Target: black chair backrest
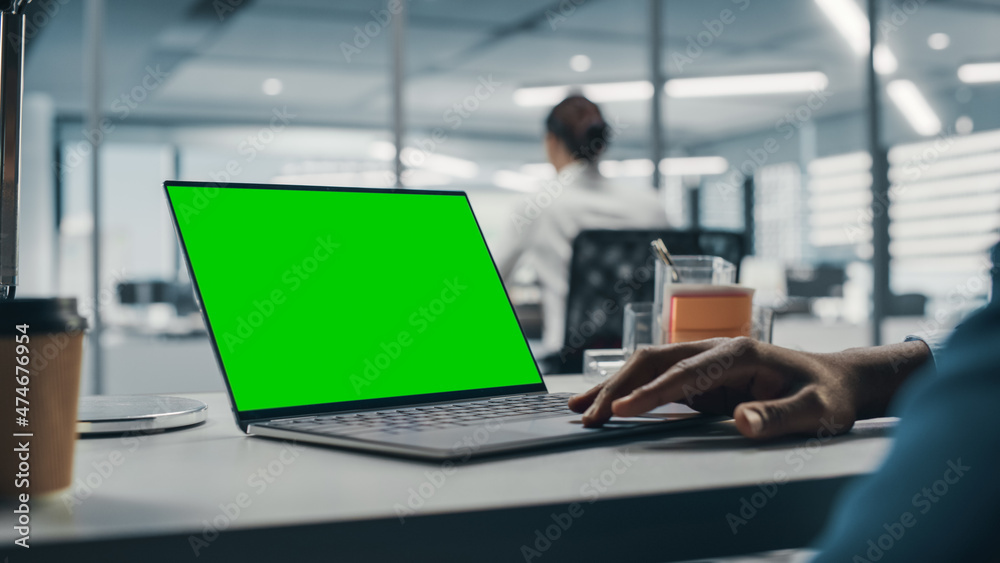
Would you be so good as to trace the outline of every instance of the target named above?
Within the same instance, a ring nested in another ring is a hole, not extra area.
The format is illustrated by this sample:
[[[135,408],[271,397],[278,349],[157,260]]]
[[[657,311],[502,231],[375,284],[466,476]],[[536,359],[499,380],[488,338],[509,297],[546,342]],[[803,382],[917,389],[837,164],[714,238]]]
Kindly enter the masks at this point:
[[[120,303],[124,305],[148,305],[156,303],[166,303],[174,306],[178,315],[182,316],[199,311],[199,306],[195,299],[192,284],[165,280],[151,280],[149,281],[129,281],[118,283],[117,290]]]
[[[739,267],[745,253],[745,241],[742,233],[698,230],[694,231],[662,230],[586,230],[579,233],[574,241],[570,271],[564,346],[560,353],[544,362],[547,373],[581,373],[583,350],[601,348],[621,348],[622,342],[623,310],[627,303],[653,300],[655,260],[650,250],[650,241],[661,238],[673,255],[707,255],[720,256]]]

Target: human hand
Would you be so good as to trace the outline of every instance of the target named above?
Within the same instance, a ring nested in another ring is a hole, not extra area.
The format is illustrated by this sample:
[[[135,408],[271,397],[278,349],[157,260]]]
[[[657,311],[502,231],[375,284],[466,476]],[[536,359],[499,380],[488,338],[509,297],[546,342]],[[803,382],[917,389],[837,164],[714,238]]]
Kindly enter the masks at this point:
[[[576,412],[582,412],[585,426],[600,426],[613,415],[624,417],[636,416],[666,403],[681,402],[700,412],[733,416],[739,431],[747,437],[769,438],[790,434],[814,433],[825,427],[832,433],[848,432],[858,418],[881,415],[896,389],[909,374],[927,358],[928,352],[923,342],[912,342],[877,348],[849,350],[834,354],[818,354],[796,351],[742,337],[733,339],[723,338],[648,348],[637,351],[617,374],[586,392],[570,398],[569,407]],[[892,361],[902,356],[906,362]]]

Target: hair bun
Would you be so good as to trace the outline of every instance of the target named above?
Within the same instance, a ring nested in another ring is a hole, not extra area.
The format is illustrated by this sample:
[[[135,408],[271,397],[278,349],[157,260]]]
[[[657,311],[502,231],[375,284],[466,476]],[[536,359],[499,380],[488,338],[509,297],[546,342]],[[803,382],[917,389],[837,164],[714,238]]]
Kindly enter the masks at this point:
[[[609,141],[610,129],[596,104],[582,96],[576,95],[567,98],[554,107],[546,121],[547,131],[558,138],[575,159],[594,163],[606,149]]]
[[[607,148],[609,128],[607,124],[603,120],[593,123],[585,130],[583,137],[583,144],[586,148],[586,152],[581,152],[581,156],[589,161],[595,161]]]

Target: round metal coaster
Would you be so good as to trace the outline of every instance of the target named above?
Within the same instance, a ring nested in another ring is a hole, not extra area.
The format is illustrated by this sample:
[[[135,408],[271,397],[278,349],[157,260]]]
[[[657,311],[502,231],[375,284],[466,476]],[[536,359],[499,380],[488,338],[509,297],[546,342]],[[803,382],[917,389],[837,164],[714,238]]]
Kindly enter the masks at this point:
[[[193,399],[177,397],[148,395],[100,395],[79,398],[77,431],[80,436],[99,434],[159,431],[193,426],[206,420],[207,414],[207,404]]]

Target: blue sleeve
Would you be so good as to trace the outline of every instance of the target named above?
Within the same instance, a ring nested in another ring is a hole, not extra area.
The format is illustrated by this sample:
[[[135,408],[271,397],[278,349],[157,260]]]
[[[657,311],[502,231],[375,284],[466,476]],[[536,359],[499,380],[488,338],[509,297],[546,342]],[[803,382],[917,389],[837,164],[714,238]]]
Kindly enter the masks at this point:
[[[910,335],[905,338],[904,342],[921,341],[925,343],[928,347],[931,355],[930,362],[930,366],[936,366],[938,356],[944,353],[944,347],[946,339],[935,337],[928,335],[921,335]]]
[[[926,368],[908,384],[890,410],[902,416],[892,448],[883,465],[874,473],[855,482],[839,502],[819,543],[818,562],[848,561],[852,562],[977,561],[997,555],[995,542],[1000,519],[1000,428],[994,415],[1000,404],[1000,306],[995,303],[961,325],[949,340],[946,353],[935,357],[937,374]]]

